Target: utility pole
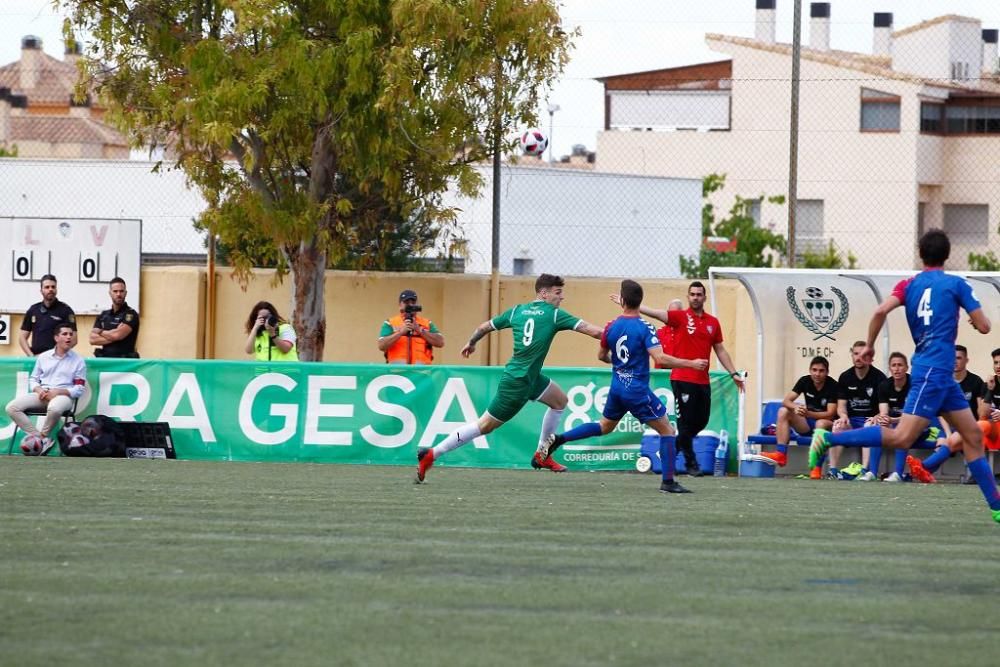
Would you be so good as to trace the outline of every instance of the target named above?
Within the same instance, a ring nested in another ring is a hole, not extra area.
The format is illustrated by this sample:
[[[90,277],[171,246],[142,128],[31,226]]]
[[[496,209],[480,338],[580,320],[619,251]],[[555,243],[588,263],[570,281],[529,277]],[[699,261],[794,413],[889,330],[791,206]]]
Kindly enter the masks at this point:
[[[791,103],[789,149],[788,204],[787,266],[792,269],[795,265],[796,244],[797,174],[799,127],[799,111],[801,44],[801,0],[794,0],[792,60],[791,89]]]
[[[549,103],[547,108],[550,118],[550,123],[548,139],[549,162],[550,164],[554,163],[553,124],[554,113],[561,110],[561,107],[557,104]]]

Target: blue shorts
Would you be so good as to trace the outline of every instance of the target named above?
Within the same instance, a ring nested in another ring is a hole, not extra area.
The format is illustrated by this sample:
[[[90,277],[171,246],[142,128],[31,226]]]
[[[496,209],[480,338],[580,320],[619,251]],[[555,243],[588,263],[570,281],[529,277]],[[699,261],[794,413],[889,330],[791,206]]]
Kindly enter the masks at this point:
[[[850,416],[849,419],[851,429],[857,429],[865,427],[866,422],[870,417],[858,416]]]
[[[939,369],[920,366],[914,366],[911,375],[911,387],[902,412],[927,419],[933,422],[939,414],[969,409],[969,403],[965,398],[960,386],[954,379],[952,369]]]
[[[810,418],[805,418],[808,425],[808,429],[804,432],[799,431],[792,426],[792,431],[800,436],[808,436],[812,434],[816,426],[816,419]]]
[[[656,420],[666,415],[666,409],[664,403],[647,386],[644,391],[633,391],[626,393],[620,393],[613,390],[609,392],[603,412],[605,418],[612,421],[618,421],[624,416],[626,412],[630,412],[640,423],[645,424]]]

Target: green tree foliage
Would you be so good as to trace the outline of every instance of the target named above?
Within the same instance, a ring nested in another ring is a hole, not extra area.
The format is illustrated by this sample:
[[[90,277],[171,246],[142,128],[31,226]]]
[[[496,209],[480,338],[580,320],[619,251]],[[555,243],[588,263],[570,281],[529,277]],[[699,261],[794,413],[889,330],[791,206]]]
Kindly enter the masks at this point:
[[[301,358],[321,360],[326,332],[322,274],[327,264],[364,266],[380,253],[405,220],[445,226],[455,217],[436,197],[452,184],[464,195],[475,196],[482,183],[471,164],[486,157],[485,147],[513,148],[512,128],[533,121],[540,93],[565,66],[570,36],[562,31],[555,0],[56,0],[72,11],[65,32],[77,30],[94,38],[85,52],[87,67],[110,111],[109,116],[136,144],[165,143],[193,184],[200,188],[210,207],[200,222],[233,250],[235,266],[245,277],[254,250],[273,244],[275,259],[291,273],[293,322],[298,332]],[[413,243],[422,245],[430,240],[416,234]]]
[[[968,260],[970,270],[979,271],[985,271],[1000,272],[1000,260],[993,251],[988,250],[981,254],[973,252],[969,253]],[[996,229],[1000,234],[1000,226]]]
[[[751,214],[751,207],[755,200],[747,199],[737,196],[726,217],[717,221],[715,208],[708,200],[710,195],[722,189],[725,184],[725,174],[710,174],[703,179],[702,233],[704,237],[716,236],[736,240],[736,250],[731,252],[722,252],[706,247],[702,247],[697,257],[679,256],[680,271],[688,278],[706,278],[710,266],[771,267],[774,257],[779,257],[785,252],[786,242],[784,237],[766,228],[758,226]],[[779,204],[784,203],[785,197],[778,195],[765,198],[768,202]]]
[[[969,253],[968,260],[970,270],[977,271],[990,271],[995,272],[1000,271],[1000,261],[994,252],[988,250],[983,254],[973,253]]]
[[[839,250],[836,247],[832,238],[823,252],[804,252],[800,264],[800,268],[819,269],[853,269],[857,268],[857,258],[848,250],[846,263]]]

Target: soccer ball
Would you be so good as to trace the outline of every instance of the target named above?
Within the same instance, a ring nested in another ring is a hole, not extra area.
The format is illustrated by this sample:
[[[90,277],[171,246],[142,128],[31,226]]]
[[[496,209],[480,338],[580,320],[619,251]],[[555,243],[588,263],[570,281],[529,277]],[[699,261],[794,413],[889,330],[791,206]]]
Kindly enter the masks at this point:
[[[541,156],[548,146],[548,138],[541,130],[533,128],[527,130],[521,135],[520,142],[521,148],[525,155],[537,156]]]
[[[42,448],[42,439],[35,435],[29,434],[22,441],[20,447],[24,456],[36,456],[40,455]]]

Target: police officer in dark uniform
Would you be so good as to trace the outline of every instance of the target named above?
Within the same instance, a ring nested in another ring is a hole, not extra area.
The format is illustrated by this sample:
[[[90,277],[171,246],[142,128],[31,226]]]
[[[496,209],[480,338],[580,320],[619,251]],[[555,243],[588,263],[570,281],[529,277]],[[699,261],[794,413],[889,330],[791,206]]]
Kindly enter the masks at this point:
[[[139,358],[135,348],[139,329],[139,314],[126,303],[127,290],[125,281],[118,276],[109,281],[109,292],[112,303],[112,308],[101,312],[97,318],[89,338],[90,345],[101,346],[93,351],[96,357]]]
[[[40,279],[40,289],[42,301],[32,305],[26,313],[20,328],[19,345],[27,356],[35,356],[55,347],[55,334],[59,326],[68,324],[76,331],[75,314],[71,307],[57,299],[57,281],[54,275],[46,274]]]

